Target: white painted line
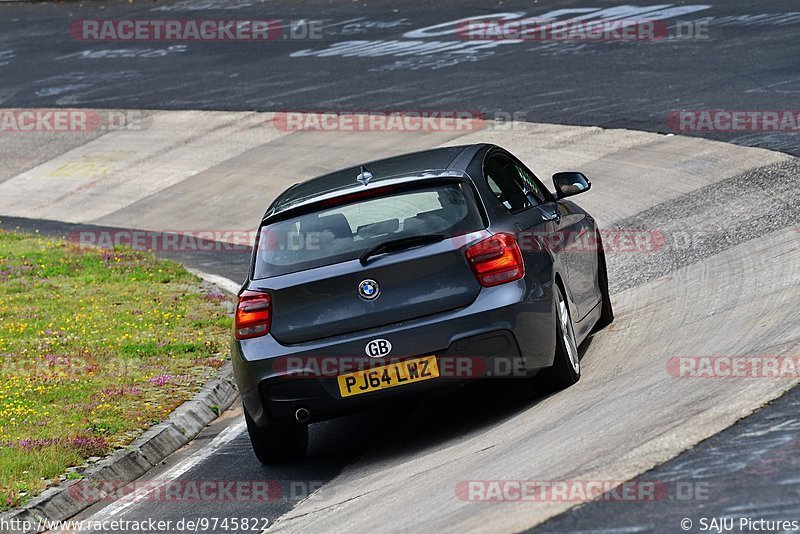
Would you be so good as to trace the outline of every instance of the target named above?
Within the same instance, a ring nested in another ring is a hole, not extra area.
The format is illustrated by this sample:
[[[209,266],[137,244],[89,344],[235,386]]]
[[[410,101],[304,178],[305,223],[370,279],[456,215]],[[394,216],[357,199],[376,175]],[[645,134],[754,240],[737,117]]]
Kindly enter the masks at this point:
[[[238,437],[246,428],[245,420],[240,420],[225,429],[218,435],[204,448],[179,463],[158,477],[158,484],[146,485],[147,491],[140,492],[138,489],[126,497],[124,501],[119,500],[104,508],[90,518],[91,521],[101,521],[116,518],[125,510],[145,499],[150,495],[167,485],[202,462],[223,447]]]

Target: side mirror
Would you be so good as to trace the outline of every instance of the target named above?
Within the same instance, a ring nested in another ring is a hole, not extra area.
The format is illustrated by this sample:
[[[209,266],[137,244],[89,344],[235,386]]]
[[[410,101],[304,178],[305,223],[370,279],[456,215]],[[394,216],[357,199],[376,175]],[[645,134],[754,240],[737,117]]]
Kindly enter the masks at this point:
[[[588,191],[591,187],[591,183],[583,173],[577,172],[561,172],[553,175],[552,179],[556,190],[556,194],[558,198],[564,198]]]

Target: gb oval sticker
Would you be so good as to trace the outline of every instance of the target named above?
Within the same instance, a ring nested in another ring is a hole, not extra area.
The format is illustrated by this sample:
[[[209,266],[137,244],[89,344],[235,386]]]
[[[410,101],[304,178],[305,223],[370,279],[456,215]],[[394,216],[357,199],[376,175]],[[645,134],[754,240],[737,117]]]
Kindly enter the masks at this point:
[[[365,351],[368,356],[372,358],[379,358],[388,355],[392,349],[392,345],[388,340],[384,339],[374,339],[369,342],[365,347]]]

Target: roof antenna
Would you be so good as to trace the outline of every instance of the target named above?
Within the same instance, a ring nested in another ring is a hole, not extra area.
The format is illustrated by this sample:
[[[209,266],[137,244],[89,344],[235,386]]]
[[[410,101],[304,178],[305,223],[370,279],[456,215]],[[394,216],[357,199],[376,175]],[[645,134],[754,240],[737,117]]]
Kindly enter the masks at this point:
[[[363,164],[360,168],[360,172],[358,176],[357,175],[357,180],[365,186],[369,185],[369,181],[373,178],[373,175]]]

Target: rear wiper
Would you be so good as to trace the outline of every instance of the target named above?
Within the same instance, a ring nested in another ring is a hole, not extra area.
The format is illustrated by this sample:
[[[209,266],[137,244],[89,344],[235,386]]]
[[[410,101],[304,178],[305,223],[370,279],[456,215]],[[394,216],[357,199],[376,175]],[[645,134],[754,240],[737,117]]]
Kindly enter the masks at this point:
[[[417,246],[438,242],[445,239],[445,234],[420,234],[396,239],[384,242],[369,249],[362,253],[359,259],[362,265],[365,265],[370,257],[382,253],[400,250]]]

